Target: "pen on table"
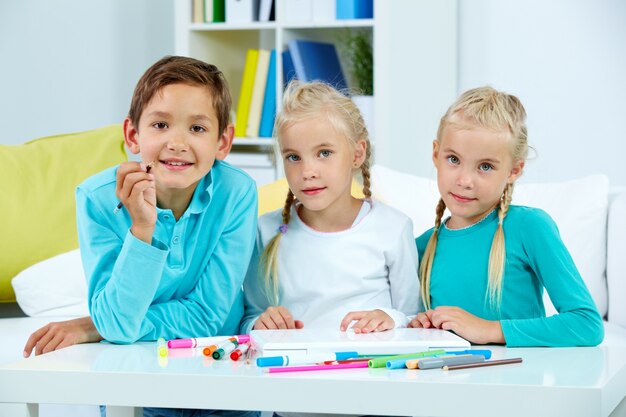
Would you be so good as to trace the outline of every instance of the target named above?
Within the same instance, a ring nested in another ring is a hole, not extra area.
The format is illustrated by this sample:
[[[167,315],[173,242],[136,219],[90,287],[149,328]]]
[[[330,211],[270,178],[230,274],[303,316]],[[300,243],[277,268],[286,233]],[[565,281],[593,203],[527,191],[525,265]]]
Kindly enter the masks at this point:
[[[294,372],[311,371],[334,370],[346,369],[361,368],[368,368],[368,362],[355,362],[353,363],[340,364],[332,365],[333,364],[325,365],[314,365],[292,366],[285,366],[264,368],[265,371],[269,373],[279,373]]]
[[[168,351],[167,344],[164,338],[160,337],[157,341],[157,351],[159,356],[162,357],[167,357],[168,355]]]
[[[203,353],[205,356],[212,357],[212,354],[218,349],[225,346],[229,343],[231,342],[235,342],[239,343],[236,337],[230,337],[230,338],[222,340],[218,342],[206,347],[203,349]]]
[[[447,365],[443,367],[443,370],[449,371],[450,370],[454,370],[471,368],[488,366],[503,365],[507,364],[520,363],[524,360],[520,357],[516,358],[506,359],[486,361],[477,363],[469,364]]]
[[[427,369],[431,369],[442,368],[443,366],[450,365],[465,364],[483,362],[485,359],[483,355],[453,355],[453,356],[430,358],[428,358],[417,360],[413,363],[415,361],[407,361],[407,368],[411,369],[415,369],[417,368],[422,370]]]
[[[361,357],[363,358],[359,358],[340,360],[334,360],[324,361],[323,364],[341,364],[346,363],[363,362],[367,362],[375,358],[371,357]]]
[[[120,211],[123,206],[123,202],[119,202],[115,208],[114,207],[113,213],[116,214]],[[155,165],[156,161],[152,161],[146,165],[146,173],[149,173],[153,166]]]
[[[387,362],[391,360],[402,359],[408,360],[439,355],[445,354],[445,350],[441,349],[425,351],[409,354],[395,355],[382,357],[370,360],[368,363],[370,368],[381,368],[386,367]]]
[[[221,336],[207,337],[197,338],[175,339],[168,341],[168,346],[170,349],[199,347],[209,346],[223,342],[231,338],[236,338],[239,344],[247,343],[250,339],[250,335],[236,335],[234,336]]]
[[[445,351],[445,353],[441,355],[435,355],[438,356],[471,355],[471,354],[478,355],[483,355],[488,360],[491,356],[491,350],[485,350],[467,349],[469,350],[453,351]],[[394,360],[388,360],[385,366],[389,369],[402,369],[407,368],[407,359],[396,359]]]
[[[225,342],[215,351],[212,354],[213,359],[218,360],[229,354],[237,348],[239,344],[236,339],[237,338],[232,338]]]
[[[257,358],[256,363],[258,367],[281,366],[294,365],[319,363],[327,361],[334,361],[354,358],[358,356],[358,352],[351,351],[349,352],[323,353],[319,354],[306,354],[282,356],[270,356]]]
[[[243,343],[245,344],[240,344],[236,349],[231,352],[230,357],[233,361],[237,361],[248,351],[250,346],[249,343]]]

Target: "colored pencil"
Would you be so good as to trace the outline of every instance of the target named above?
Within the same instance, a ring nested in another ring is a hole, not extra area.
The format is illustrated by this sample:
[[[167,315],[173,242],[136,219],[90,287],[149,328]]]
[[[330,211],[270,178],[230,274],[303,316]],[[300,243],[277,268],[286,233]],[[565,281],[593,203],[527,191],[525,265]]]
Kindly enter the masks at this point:
[[[470,364],[465,364],[444,366],[442,370],[455,370],[480,367],[510,364],[516,363],[520,363],[524,360],[518,357],[518,358],[505,359],[499,360],[493,360]]]

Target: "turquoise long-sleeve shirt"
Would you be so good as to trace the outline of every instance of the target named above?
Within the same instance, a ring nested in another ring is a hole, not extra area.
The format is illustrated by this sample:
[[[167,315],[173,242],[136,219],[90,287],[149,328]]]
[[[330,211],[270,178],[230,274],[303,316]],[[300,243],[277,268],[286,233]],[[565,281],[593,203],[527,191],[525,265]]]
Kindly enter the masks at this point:
[[[560,236],[557,226],[547,213],[539,209],[520,206],[511,206],[503,223],[505,238],[506,262],[503,280],[501,309],[499,314],[491,309],[485,301],[488,277],[488,263],[490,250],[498,219],[495,210],[482,221],[468,228],[456,230],[450,230],[441,225],[431,276],[430,291],[432,308],[439,306],[457,306],[483,319],[500,321],[507,346],[582,346],[597,345],[603,340],[604,334],[602,319],[588,290]],[[545,287],[558,313],[546,318],[542,296]],[[434,229],[430,229],[415,240],[421,261],[426,245]]]
[[[255,182],[242,171],[222,161],[216,161],[210,172],[199,182],[187,209],[177,222],[171,210],[157,208],[157,221],[151,245],[136,238],[130,233],[131,218],[125,209],[116,214],[112,212],[118,202],[115,193],[117,167],[110,168],[89,178],[78,187],[76,192],[78,233],[82,259],[88,283],[88,302],[91,316],[98,331],[108,341],[119,343],[130,343],[140,340],[148,340],[211,336],[218,334],[236,335],[243,312],[242,286],[255,241],[257,216],[257,196]]]

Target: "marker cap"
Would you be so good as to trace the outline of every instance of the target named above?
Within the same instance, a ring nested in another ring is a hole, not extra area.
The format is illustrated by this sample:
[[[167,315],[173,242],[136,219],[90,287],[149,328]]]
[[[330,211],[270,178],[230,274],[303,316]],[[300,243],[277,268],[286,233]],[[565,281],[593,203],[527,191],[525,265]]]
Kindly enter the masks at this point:
[[[286,360],[287,359],[283,356],[273,356],[271,357],[261,357],[257,358],[256,363],[258,367],[282,366],[283,366]]]

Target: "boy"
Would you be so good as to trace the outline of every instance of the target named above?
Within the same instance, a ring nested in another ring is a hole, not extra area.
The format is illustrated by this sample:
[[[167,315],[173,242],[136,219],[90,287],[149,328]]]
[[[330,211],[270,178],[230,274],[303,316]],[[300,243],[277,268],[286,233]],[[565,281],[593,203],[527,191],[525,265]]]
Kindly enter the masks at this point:
[[[139,81],[134,92],[129,113],[123,124],[126,145],[133,154],[140,154],[142,162],[127,162],[94,175],[79,186],[76,193],[79,240],[88,286],[90,317],[49,324],[31,335],[25,347],[25,357],[36,347],[37,354],[79,343],[106,340],[117,343],[202,336],[236,334],[243,313],[242,284],[255,239],[257,211],[256,187],[254,181],[240,170],[222,161],[231,150],[235,127],[229,123],[231,100],[226,79],[215,66],[187,57],[165,57],[149,68]]]

